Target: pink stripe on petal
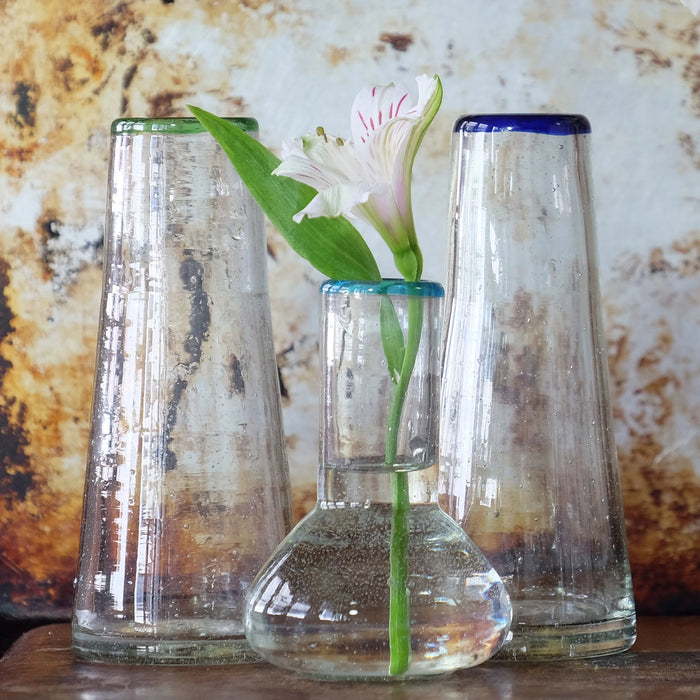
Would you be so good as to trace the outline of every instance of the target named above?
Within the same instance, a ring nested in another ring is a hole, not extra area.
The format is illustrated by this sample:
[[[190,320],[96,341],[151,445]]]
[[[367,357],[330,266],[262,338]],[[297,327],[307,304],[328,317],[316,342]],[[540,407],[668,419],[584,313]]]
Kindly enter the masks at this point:
[[[402,103],[407,99],[408,95],[409,94],[404,94],[399,102],[397,106],[396,115],[398,116]]]

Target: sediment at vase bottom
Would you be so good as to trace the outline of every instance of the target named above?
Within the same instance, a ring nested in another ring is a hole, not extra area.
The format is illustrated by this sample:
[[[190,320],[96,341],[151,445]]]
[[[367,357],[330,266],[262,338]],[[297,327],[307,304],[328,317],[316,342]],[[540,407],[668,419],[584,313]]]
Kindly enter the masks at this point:
[[[636,615],[632,613],[621,617],[569,625],[553,624],[528,625],[517,623],[517,616],[511,628],[512,637],[494,656],[494,660],[546,660],[584,658],[610,655],[623,652],[631,648],[636,640]]]
[[[431,678],[448,675],[460,669],[472,667],[482,663],[491,657],[498,643],[486,629],[475,629],[475,625],[466,623],[446,626],[442,631],[432,626],[411,626],[412,646],[415,652],[405,673],[394,675],[389,674],[389,644],[385,629],[370,627],[340,635],[336,632],[321,629],[305,631],[302,636],[294,626],[277,626],[272,637],[267,629],[257,629],[253,623],[248,629],[248,634],[256,648],[267,661],[308,678],[320,680],[345,681],[357,680],[372,681],[397,681],[408,679]],[[436,639],[432,653],[419,648],[425,640]]]
[[[161,665],[220,665],[262,662],[262,658],[252,650],[246,638],[241,634],[232,635],[219,632],[211,625],[204,627],[200,621],[191,621],[191,628],[203,630],[198,634],[187,636],[147,635],[127,625],[98,632],[74,626],[72,630],[72,645],[76,654],[82,658],[98,662]]]

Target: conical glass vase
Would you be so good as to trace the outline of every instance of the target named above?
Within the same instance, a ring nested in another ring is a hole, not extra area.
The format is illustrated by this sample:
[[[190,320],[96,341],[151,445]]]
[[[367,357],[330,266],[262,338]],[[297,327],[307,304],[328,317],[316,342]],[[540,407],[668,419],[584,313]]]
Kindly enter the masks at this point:
[[[480,663],[493,655],[507,637],[511,614],[510,601],[500,577],[454,520],[441,511],[437,501],[437,453],[441,287],[433,283],[393,281],[370,283],[330,281],[321,286],[323,386],[321,420],[321,451],[317,505],[279,546],[250,589],[246,605],[246,634],[252,647],[268,661],[310,677],[328,680],[398,680],[444,674]]]
[[[243,601],[257,571],[291,527],[291,500],[266,281],[265,242],[262,214],[221,148],[195,119],[126,119],[113,124],[103,292],[81,542],[72,625],[73,649],[82,657],[98,661],[161,664],[223,664],[259,660],[247,644],[243,628]],[[257,131],[255,120],[237,119],[240,128]]]
[[[487,556],[506,583],[513,602],[513,639],[500,652],[503,657],[519,659],[583,657],[615,653],[629,648],[636,638],[636,623],[608,388],[606,348],[601,318],[588,156],[590,125],[584,116],[545,114],[468,115],[457,122],[454,133],[451,267],[448,271],[448,317],[444,358],[440,464],[441,502]]]

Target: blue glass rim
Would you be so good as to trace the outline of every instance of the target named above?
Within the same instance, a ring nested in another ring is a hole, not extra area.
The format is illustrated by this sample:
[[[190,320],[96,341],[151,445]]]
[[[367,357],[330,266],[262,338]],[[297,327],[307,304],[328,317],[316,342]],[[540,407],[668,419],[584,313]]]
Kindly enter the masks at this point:
[[[525,132],[559,136],[585,134],[591,133],[590,121],[583,115],[578,114],[528,113],[477,114],[462,116],[455,122],[454,133]]]
[[[444,297],[444,289],[440,283],[424,280],[413,282],[398,279],[383,279],[379,281],[333,280],[325,280],[320,287],[320,293],[325,294],[359,294],[427,297],[439,298]]]
[[[163,133],[168,134],[194,134],[206,132],[206,128],[194,117],[170,117],[168,118],[128,118],[118,119],[112,122],[111,131],[112,135],[123,134]],[[244,131],[254,133],[258,131],[258,122],[254,118],[244,117],[231,117],[224,120],[228,122],[235,124]]]

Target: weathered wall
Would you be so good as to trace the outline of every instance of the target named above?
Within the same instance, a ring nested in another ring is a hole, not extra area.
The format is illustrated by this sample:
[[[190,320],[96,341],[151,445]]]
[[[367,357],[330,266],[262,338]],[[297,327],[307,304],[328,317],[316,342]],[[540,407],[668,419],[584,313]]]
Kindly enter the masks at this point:
[[[283,140],[324,125],[329,132],[347,134],[349,106],[357,90],[367,83],[407,80],[422,72],[439,72],[445,85],[445,101],[416,164],[415,209],[427,257],[426,276],[444,281],[451,123],[462,113],[483,111],[556,111],[585,113],[593,124],[593,165],[602,285],[609,341],[616,427],[637,601],[643,611],[697,611],[700,588],[700,169],[700,21],[675,0],[558,0],[442,0],[340,0],[331,4],[308,0],[186,0],[62,1],[0,0],[3,80],[0,84],[0,541],[0,614],[20,616],[67,612],[76,553],[99,297],[109,123],[120,116],[184,116],[189,102],[225,115],[258,117],[263,141],[277,151]],[[270,291],[296,502],[300,512],[313,501],[317,441],[316,274],[292,255],[276,233],[269,230]]]

